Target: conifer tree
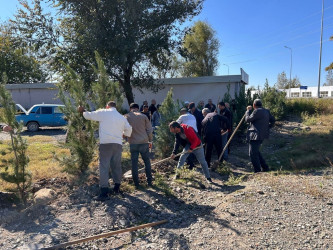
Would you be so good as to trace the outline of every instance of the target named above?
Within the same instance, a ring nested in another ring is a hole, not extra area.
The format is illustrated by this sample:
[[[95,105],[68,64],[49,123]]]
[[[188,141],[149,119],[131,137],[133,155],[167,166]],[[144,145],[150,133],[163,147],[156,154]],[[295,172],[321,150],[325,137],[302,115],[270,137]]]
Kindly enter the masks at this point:
[[[161,115],[161,125],[157,128],[156,133],[156,141],[155,143],[157,151],[160,155],[162,157],[166,157],[170,155],[171,155],[174,141],[174,135],[170,132],[169,127],[169,123],[174,120],[175,120],[179,117],[179,113],[180,105],[178,101],[176,103],[173,99],[173,89],[171,88],[168,92],[166,97],[162,103],[160,109],[159,107],[159,111]]]
[[[66,65],[67,71],[64,82],[63,82],[58,85],[59,89],[59,97],[64,104],[63,112],[68,120],[68,126],[66,142],[63,147],[70,149],[70,156],[65,156],[61,157],[55,156],[60,162],[64,168],[62,169],[69,174],[78,175],[85,173],[88,169],[89,165],[93,159],[96,146],[96,140],[94,136],[94,131],[96,127],[96,123],[85,119],[77,110],[77,106],[82,106],[90,111],[90,107],[87,101],[88,100],[87,93],[84,92],[84,84],[82,79],[70,68]],[[68,95],[64,93],[65,91],[69,94]]]
[[[6,75],[4,74],[2,81],[0,85],[0,104],[3,108],[3,111],[1,113],[1,120],[8,125],[12,127],[13,131],[10,132],[11,142],[11,147],[9,147],[7,151],[1,152],[2,155],[9,154],[13,155],[13,157],[9,159],[2,159],[0,163],[0,168],[5,169],[0,174],[0,178],[7,182],[15,184],[19,196],[22,201],[26,204],[28,192],[31,185],[31,173],[27,170],[29,159],[26,153],[28,144],[27,146],[26,140],[23,139],[20,134],[23,128],[23,125],[17,122],[15,118],[16,109],[15,104],[12,99],[11,94],[6,90],[5,85],[7,81]]]
[[[97,110],[99,108],[104,108],[107,102],[112,100],[116,102],[118,111],[120,111],[122,107],[124,96],[122,91],[121,93],[119,82],[112,81],[106,71],[105,65],[102,59],[99,54],[95,50],[95,56],[98,68],[94,67],[95,72],[98,77],[98,80],[92,84],[92,101],[95,105]]]

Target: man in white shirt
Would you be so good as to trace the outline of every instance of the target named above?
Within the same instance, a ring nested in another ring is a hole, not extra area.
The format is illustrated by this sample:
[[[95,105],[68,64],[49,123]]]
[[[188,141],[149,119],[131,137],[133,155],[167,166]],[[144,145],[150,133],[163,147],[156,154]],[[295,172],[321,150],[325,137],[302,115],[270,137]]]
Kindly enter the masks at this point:
[[[182,108],[180,111],[180,116],[176,121],[180,124],[185,124],[190,126],[194,129],[197,134],[198,132],[196,119],[194,115],[190,114],[186,108]]]
[[[127,137],[131,136],[132,128],[124,117],[117,111],[115,101],[111,101],[107,103],[106,108],[91,112],[85,112],[84,108],[80,106],[77,110],[83,114],[84,118],[88,120],[99,121],[99,137],[100,141],[99,150],[100,165],[99,163],[100,181],[100,194],[97,199],[104,202],[108,197],[109,189],[108,185],[109,173],[110,166],[114,185],[113,193],[119,193],[119,190],[122,176],[121,161],[123,135]]]

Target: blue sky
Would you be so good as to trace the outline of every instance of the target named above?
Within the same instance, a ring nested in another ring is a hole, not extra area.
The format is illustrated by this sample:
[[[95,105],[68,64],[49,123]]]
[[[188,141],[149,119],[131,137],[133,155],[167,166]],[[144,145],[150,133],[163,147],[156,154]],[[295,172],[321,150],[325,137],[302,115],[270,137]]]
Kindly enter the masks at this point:
[[[318,82],[319,57],[322,1],[317,0],[216,0],[206,0],[202,12],[191,23],[197,20],[207,21],[215,31],[221,45],[219,53],[219,67],[216,75],[228,75],[228,68],[230,74],[240,74],[241,67],[249,74],[251,86],[263,86],[267,77],[271,86],[276,82],[278,74],[285,70],[288,78],[290,73],[291,51],[283,46],[289,46],[292,50],[292,77],[298,76],[302,85],[311,86],[317,86]],[[333,35],[333,0],[325,0],[321,84],[325,82],[327,73],[323,69],[333,61],[333,41],[329,41],[329,37]],[[15,13],[18,4],[18,0],[0,0],[0,20],[5,21]]]

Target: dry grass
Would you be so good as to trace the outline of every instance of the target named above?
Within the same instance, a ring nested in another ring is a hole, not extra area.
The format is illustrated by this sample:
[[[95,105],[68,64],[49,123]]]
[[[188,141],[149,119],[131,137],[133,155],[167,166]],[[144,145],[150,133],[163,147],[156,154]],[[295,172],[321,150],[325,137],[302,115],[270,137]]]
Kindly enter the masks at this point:
[[[294,134],[294,138],[289,146],[285,146],[278,149],[267,158],[270,165],[276,170],[280,169],[298,171],[304,169],[316,169],[325,167],[329,167],[333,159],[333,114],[328,115],[322,115],[308,116],[310,115],[303,116],[303,123],[307,124],[310,128],[301,130]],[[278,159],[279,163],[278,165],[274,159]],[[271,142],[268,141],[264,143],[272,143],[272,139]]]

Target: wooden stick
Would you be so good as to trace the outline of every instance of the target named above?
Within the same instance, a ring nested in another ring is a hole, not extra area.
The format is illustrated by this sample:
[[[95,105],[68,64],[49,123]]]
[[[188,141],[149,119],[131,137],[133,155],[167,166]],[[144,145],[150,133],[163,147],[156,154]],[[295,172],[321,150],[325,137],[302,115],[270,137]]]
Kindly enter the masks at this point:
[[[171,160],[171,157],[168,157],[152,164],[151,165],[151,166],[155,166],[156,165],[164,162],[168,160]],[[132,177],[131,170],[130,170],[125,173],[124,174],[124,178],[128,178]],[[198,149],[203,147],[205,145],[203,144],[202,144],[198,147],[197,147],[191,151],[194,151]],[[186,152],[182,152],[177,154],[177,155],[174,156],[177,157],[184,153],[187,153],[187,150]],[[143,171],[145,167],[141,168],[137,171]]]
[[[140,229],[148,227],[151,227],[163,224],[169,221],[167,220],[163,220],[157,222],[145,224],[129,228],[101,234],[84,238],[77,240],[71,241],[56,245],[51,247],[43,248],[45,250],[50,250],[57,249],[76,244],[102,238],[106,238],[117,234],[134,231]]]
[[[222,158],[224,153],[228,147],[235,134],[244,120],[245,118],[246,113],[245,113],[242,118],[241,120],[234,131],[233,132],[231,136],[223,149],[223,150],[219,157],[218,162],[220,162]]]

